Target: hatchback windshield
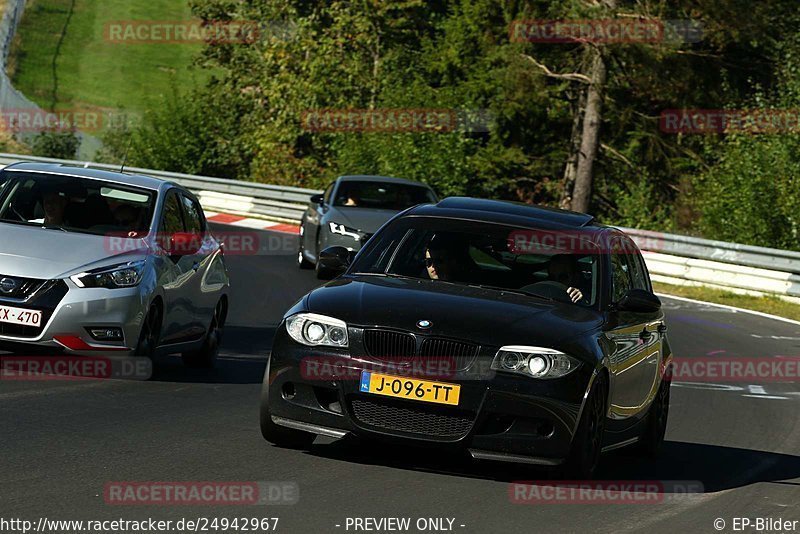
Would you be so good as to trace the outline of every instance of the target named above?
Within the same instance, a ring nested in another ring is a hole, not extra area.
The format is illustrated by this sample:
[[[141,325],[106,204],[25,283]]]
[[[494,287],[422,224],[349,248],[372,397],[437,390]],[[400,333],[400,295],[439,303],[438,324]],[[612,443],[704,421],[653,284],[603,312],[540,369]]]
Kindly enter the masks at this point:
[[[150,191],[98,180],[49,174],[17,173],[9,174],[4,173],[0,179],[6,182],[0,195],[0,222],[20,224],[63,231],[96,234],[118,233],[130,237],[137,237],[148,233],[153,213],[155,194]]]
[[[552,246],[548,244],[556,233],[552,230],[541,230],[441,219],[408,218],[398,221],[378,234],[354,263],[350,272],[391,276],[400,276],[524,293],[544,298],[587,306],[595,306],[598,297],[600,258],[598,249],[594,244],[584,241],[577,247]]]
[[[344,181],[339,186],[334,203],[336,206],[394,210],[400,211],[418,204],[437,201],[429,189],[418,186],[385,182],[351,181]]]

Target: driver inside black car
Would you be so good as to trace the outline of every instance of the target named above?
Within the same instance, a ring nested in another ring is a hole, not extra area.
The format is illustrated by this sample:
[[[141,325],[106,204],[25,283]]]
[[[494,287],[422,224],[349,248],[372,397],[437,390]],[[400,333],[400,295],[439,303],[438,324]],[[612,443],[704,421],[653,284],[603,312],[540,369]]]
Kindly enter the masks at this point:
[[[583,293],[577,286],[581,285],[580,280],[577,259],[574,255],[568,254],[559,254],[552,257],[548,266],[548,272],[549,280],[565,285],[568,296],[573,303],[577,303],[584,297]]]

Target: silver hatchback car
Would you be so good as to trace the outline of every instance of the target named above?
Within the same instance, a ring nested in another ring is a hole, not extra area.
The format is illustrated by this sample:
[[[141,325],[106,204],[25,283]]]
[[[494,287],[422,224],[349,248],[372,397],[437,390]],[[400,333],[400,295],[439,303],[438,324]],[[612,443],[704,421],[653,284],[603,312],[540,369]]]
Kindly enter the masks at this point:
[[[63,353],[77,355],[154,357],[158,354],[181,353],[185,364],[192,366],[212,366],[217,355],[229,303],[229,278],[224,261],[222,245],[211,235],[202,208],[193,194],[177,184],[151,177],[54,164],[18,163],[0,170],[0,351]]]

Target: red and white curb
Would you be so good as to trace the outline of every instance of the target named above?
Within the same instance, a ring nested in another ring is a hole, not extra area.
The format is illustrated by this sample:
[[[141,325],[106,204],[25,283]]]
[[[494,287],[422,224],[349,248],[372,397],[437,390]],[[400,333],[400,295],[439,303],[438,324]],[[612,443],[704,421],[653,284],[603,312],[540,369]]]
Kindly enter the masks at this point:
[[[295,234],[299,234],[299,225],[281,223],[269,221],[237,215],[207,211],[205,211],[206,218],[209,222],[253,229],[274,231]]]

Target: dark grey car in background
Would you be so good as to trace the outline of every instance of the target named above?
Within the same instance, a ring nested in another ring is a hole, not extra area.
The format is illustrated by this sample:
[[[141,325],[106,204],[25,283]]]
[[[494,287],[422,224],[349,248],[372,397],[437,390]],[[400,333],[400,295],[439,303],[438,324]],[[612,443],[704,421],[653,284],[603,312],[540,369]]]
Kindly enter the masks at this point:
[[[362,175],[340,177],[329,185],[323,193],[311,196],[308,208],[301,218],[299,248],[297,262],[301,268],[317,266],[319,252],[330,246],[342,246],[351,251],[357,251],[386,222],[399,212],[416,205],[437,202],[437,197],[433,190],[426,184],[405,179],[390,177]],[[326,278],[328,274],[316,267],[319,278]]]

